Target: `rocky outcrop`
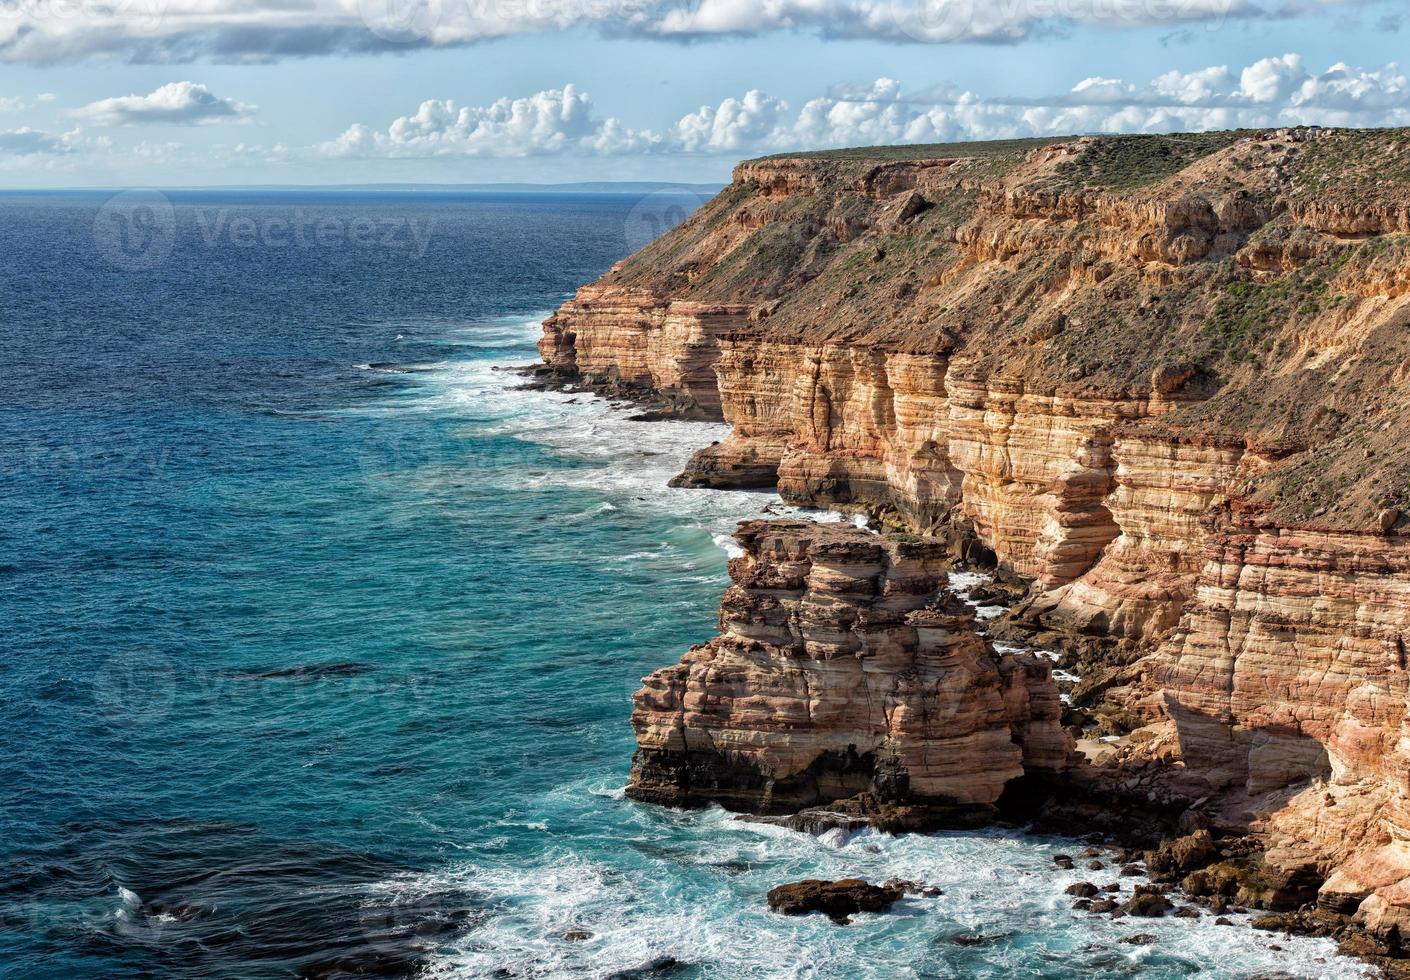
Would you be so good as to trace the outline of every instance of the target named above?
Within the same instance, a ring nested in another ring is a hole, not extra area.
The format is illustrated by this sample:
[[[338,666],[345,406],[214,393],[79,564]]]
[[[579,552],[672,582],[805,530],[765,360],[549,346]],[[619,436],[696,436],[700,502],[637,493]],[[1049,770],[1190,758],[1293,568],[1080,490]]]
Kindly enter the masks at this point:
[[[594,384],[620,386],[624,394],[636,392],[666,395],[680,415],[719,418],[720,400],[712,366],[717,357],[717,336],[742,322],[742,310],[732,307],[665,300],[645,291],[587,286],[544,323],[544,336],[538,347],[545,364],[560,375]]]
[[[776,487],[791,502],[865,511],[893,529],[944,537],[1029,589],[1007,627],[1067,636],[1084,651],[1111,651],[1111,674],[1084,686],[1114,717],[1172,725],[1171,759],[1221,821],[1255,829],[1267,846],[1261,869],[1291,881],[1327,880],[1323,900],[1382,934],[1410,927],[1410,742],[1406,653],[1410,628],[1410,140],[1395,132],[1292,129],[1267,132],[1032,141],[784,157],[740,164],[733,185],[689,220],[588,287],[547,323],[542,351],[554,370],[667,397],[678,411],[725,418],[732,434],[695,455],[678,485]],[[983,807],[1020,771],[1023,712],[1007,701],[1022,685],[942,600],[884,593],[893,573],[942,582],[938,545],[869,541],[865,575],[830,571],[798,534],[757,531],[722,611],[722,635],[648,681],[635,711],[641,747],[632,791],[641,798],[783,811],[860,793],[904,797]],[[928,721],[956,691],[970,708],[943,731]],[[944,673],[923,696],[907,686],[915,669]]]
[[[849,924],[851,916],[863,912],[882,912],[905,895],[904,885],[897,883],[887,883],[877,886],[860,879],[847,879],[832,881],[810,879],[775,887],[768,892],[767,899],[770,908],[783,915],[803,915],[819,911],[839,925]]]
[[[732,583],[721,604],[720,635],[686,654],[680,663],[650,675],[634,698],[633,722],[639,745],[628,793],[632,798],[679,805],[714,803],[752,812],[788,812],[867,793],[883,804],[930,807],[937,822],[993,808],[1009,783],[1028,772],[1055,773],[1065,769],[1070,745],[1060,726],[1061,703],[1046,664],[1028,656],[1000,656],[975,632],[973,613],[946,591],[945,555],[938,541],[878,536],[850,526],[789,522],[742,524],[736,537],[745,553],[731,562]]]

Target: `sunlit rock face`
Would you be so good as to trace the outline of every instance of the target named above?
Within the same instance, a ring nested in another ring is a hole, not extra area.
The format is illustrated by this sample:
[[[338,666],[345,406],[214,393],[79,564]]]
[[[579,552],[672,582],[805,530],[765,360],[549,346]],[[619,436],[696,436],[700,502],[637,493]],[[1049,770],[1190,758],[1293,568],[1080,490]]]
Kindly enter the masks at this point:
[[[1183,766],[1246,798],[1271,859],[1329,876],[1327,900],[1381,930],[1410,925],[1409,749],[1405,747],[1410,438],[1410,141],[1389,132],[1290,129],[1253,133],[983,144],[774,159],[740,164],[732,185],[683,224],[584,290],[545,325],[544,359],[561,371],[637,385],[733,425],[730,437],[697,453],[678,485],[776,487],[791,502],[866,511],[894,528],[963,541],[1030,585],[1024,616],[1144,658],[1129,705],[1174,721]],[[832,676],[843,703],[828,707],[847,741],[825,742],[805,724],[814,668],[791,656],[789,670],[747,676],[769,694],[712,701],[704,678],[760,671],[761,655],[740,653],[727,601],[723,636],[648,682],[637,708],[642,751],[635,792],[756,804],[766,796],[776,806],[876,785],[878,731],[852,717],[891,675]],[[724,754],[682,783],[681,766],[652,763],[718,724]],[[953,794],[937,772],[909,759],[927,792]],[[700,788],[721,771],[714,798]]]
[[[633,722],[639,746],[628,793],[637,799],[676,804],[716,803],[753,812],[790,811],[867,792],[883,802],[985,808],[996,803],[1007,784],[1027,771],[1058,772],[1065,768],[1070,743],[1060,727],[1061,704],[1047,665],[1029,656],[999,656],[974,630],[973,613],[946,591],[946,561],[938,541],[879,537],[851,526],[789,522],[742,524],[736,537],[746,553],[730,563],[733,583],[721,603],[719,636],[687,653],[678,664],[650,675],[634,698]]]
[[[588,285],[546,321],[539,351],[545,363],[559,372],[595,382],[610,382],[641,390],[668,394],[682,415],[719,418],[720,400],[712,366],[718,355],[716,336],[741,322],[740,310],[731,307],[665,300],[648,292]]]

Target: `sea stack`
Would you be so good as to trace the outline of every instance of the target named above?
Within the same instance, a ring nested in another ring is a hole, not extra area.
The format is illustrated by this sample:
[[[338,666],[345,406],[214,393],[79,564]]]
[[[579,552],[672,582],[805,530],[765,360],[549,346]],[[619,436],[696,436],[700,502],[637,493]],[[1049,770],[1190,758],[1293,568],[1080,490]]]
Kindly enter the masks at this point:
[[[639,744],[628,794],[637,799],[677,805],[717,804],[754,813],[783,813],[860,796],[878,805],[918,807],[937,823],[988,816],[1009,783],[1031,772],[1054,774],[1066,768],[1070,742],[1060,727],[1061,703],[1047,663],[1026,655],[1000,656],[976,630],[973,612],[947,589],[946,554],[939,540],[879,535],[849,525],[758,521],[742,523],[735,537],[745,553],[729,563],[732,583],[721,604],[718,636],[645,679],[632,716]]]

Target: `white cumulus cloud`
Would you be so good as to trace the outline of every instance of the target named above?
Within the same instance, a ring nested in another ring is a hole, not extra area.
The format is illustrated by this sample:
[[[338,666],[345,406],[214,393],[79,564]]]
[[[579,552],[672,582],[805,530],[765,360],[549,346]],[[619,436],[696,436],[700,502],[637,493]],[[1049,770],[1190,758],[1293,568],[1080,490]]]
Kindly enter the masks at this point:
[[[1318,75],[1307,71],[1299,54],[1260,59],[1238,71],[1218,65],[1186,73],[1170,71],[1144,83],[1095,76],[1077,81],[1067,92],[1021,98],[990,98],[951,87],[908,95],[898,81],[883,77],[864,87],[839,87],[831,94],[811,99],[794,112],[786,101],[757,90],[697,108],[660,133],[633,127],[615,117],[598,118],[588,95],[572,85],[522,98],[503,98],[486,107],[458,107],[451,101],[427,100],[414,114],[396,119],[383,130],[359,123],[317,149],[326,155],[368,157],[595,155],[656,153],[740,156],[752,153],[884,144],[958,141],[1056,135],[1185,131],[1307,124],[1371,126],[1410,125],[1410,84],[1394,63],[1371,71],[1338,63]]]
[[[167,83],[147,95],[131,95],[104,99],[91,103],[76,111],[76,115],[96,125],[115,125],[162,124],[187,125],[243,120],[255,112],[255,107],[217,96],[204,85],[186,81]]]
[[[756,145],[767,144],[779,138],[779,130],[788,109],[787,103],[752,89],[741,98],[726,98],[717,106],[704,106],[679,120],[676,126],[676,146],[686,152],[730,151]]]
[[[614,118],[596,119],[588,95],[570,84],[559,90],[546,90],[524,98],[502,98],[487,106],[457,106],[454,101],[426,100],[413,114],[395,119],[385,130],[376,130],[364,124],[355,124],[335,139],[318,147],[326,155],[406,157],[429,156],[515,157],[572,153],[587,155],[648,151],[661,142],[656,135],[632,130]]]

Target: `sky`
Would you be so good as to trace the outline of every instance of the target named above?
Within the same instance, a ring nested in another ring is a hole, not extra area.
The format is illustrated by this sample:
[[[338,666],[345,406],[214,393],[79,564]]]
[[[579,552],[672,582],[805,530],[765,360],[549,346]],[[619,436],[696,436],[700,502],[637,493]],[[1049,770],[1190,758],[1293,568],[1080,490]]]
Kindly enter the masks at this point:
[[[0,187],[164,187],[259,184],[529,182],[600,180],[725,181],[738,159],[799,149],[1103,132],[1163,132],[1302,124],[1410,126],[1410,82],[1398,63],[1410,38],[1410,5],[1404,0],[0,0]]]

